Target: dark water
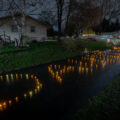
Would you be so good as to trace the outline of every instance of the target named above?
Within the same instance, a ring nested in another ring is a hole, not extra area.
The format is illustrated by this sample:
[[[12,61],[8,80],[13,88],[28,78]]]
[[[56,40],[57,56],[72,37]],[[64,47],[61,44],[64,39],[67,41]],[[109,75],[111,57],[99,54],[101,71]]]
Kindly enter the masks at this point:
[[[49,120],[49,119],[56,120],[69,120],[75,113],[78,109],[87,103],[89,99],[98,94],[114,77],[119,74],[120,69],[119,60],[120,62],[119,54],[120,50],[115,50],[108,52],[95,52],[88,55],[88,54],[81,56],[60,61],[49,64],[42,65],[17,71],[13,71],[9,73],[2,74],[3,78],[3,81],[0,77],[0,104],[4,105],[3,104],[3,102],[7,102],[5,108],[0,111],[0,119],[6,119],[10,118],[15,119],[21,119],[34,117],[34,119]],[[38,79],[41,85],[40,89],[35,93],[35,89],[38,85],[36,81],[34,81]],[[9,76],[9,80],[7,80],[7,75]],[[10,100],[13,102],[9,105]],[[24,76],[20,77],[21,73]],[[32,79],[31,75],[35,76]],[[14,79],[12,81],[12,74]],[[53,74],[50,74],[52,70]],[[48,68],[50,69],[48,73]],[[16,74],[18,75],[16,78]],[[26,92],[26,96],[24,96]],[[82,63],[81,65],[80,60]],[[62,71],[62,73],[59,72]],[[55,76],[58,75],[58,77]]]

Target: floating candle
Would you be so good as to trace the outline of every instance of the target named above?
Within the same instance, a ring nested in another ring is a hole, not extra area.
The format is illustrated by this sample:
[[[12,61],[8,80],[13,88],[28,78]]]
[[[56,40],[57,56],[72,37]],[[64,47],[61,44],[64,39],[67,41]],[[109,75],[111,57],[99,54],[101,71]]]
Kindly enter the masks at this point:
[[[18,97],[15,97],[15,101],[18,102]]]

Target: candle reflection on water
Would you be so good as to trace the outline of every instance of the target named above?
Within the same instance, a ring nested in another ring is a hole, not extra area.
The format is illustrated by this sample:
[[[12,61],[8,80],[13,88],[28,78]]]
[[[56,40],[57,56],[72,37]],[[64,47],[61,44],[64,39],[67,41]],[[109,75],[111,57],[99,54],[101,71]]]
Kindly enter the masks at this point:
[[[63,81],[63,75],[67,74],[68,73],[73,72],[77,70],[79,73],[84,75],[84,76],[89,74],[93,75],[93,73],[97,71],[99,67],[100,70],[100,68],[104,71],[107,65],[115,64],[118,61],[120,61],[120,47],[118,47],[112,50],[109,50],[109,52],[103,51],[96,50],[98,51],[93,51],[92,54],[87,53],[86,55],[82,56],[80,60],[76,60],[68,58],[67,63],[67,65],[64,65],[62,68],[62,65],[58,65],[56,64],[52,65],[52,64],[48,66],[48,71],[53,79],[56,79],[58,83],[62,83]]]
[[[19,95],[14,97],[13,99],[11,98],[7,100],[8,99],[4,100],[0,100],[0,111],[4,111],[5,110],[12,105],[14,105],[11,103],[15,103],[14,104],[18,102],[23,99],[30,98],[34,97],[32,96],[39,93],[37,92],[40,92],[40,90],[43,86],[43,85],[37,77],[38,76],[34,76],[32,73],[32,75],[26,74],[27,75],[19,74],[15,74],[15,75],[11,73],[12,74],[0,75],[0,81],[3,81],[10,85],[12,82],[20,78],[21,79],[25,78],[26,79],[28,80],[30,77],[35,83],[35,88],[34,89],[27,92],[23,94],[23,96],[20,95],[19,97]]]

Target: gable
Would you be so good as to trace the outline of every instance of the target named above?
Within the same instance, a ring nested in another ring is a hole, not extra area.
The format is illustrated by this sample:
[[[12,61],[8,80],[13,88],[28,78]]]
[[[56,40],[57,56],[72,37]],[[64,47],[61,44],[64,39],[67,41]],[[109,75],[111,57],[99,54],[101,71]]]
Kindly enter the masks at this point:
[[[39,25],[41,25],[47,28],[49,28],[50,25],[48,23],[40,21],[39,20],[34,18],[30,16],[26,16],[26,21],[24,22],[29,21],[31,20],[34,24],[35,23]],[[6,23],[4,22],[3,21],[10,21],[8,20],[12,21],[12,17],[10,16],[7,16],[0,18],[0,27],[2,24],[1,23],[3,23],[1,22]],[[20,15],[16,15],[16,18],[19,23],[20,21]]]
[[[47,26],[43,24],[42,23],[30,18],[31,17],[27,17],[25,20],[25,26],[28,25],[26,26],[31,26],[35,25],[35,26],[47,28]]]

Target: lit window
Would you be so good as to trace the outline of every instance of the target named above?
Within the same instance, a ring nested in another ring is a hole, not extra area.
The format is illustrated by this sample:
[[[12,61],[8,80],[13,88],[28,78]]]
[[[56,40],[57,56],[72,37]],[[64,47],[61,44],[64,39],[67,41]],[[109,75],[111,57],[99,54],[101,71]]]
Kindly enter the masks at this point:
[[[31,26],[31,32],[36,32],[36,27],[35,26]]]
[[[13,32],[18,32],[18,30],[17,25],[12,25],[11,30]]]

